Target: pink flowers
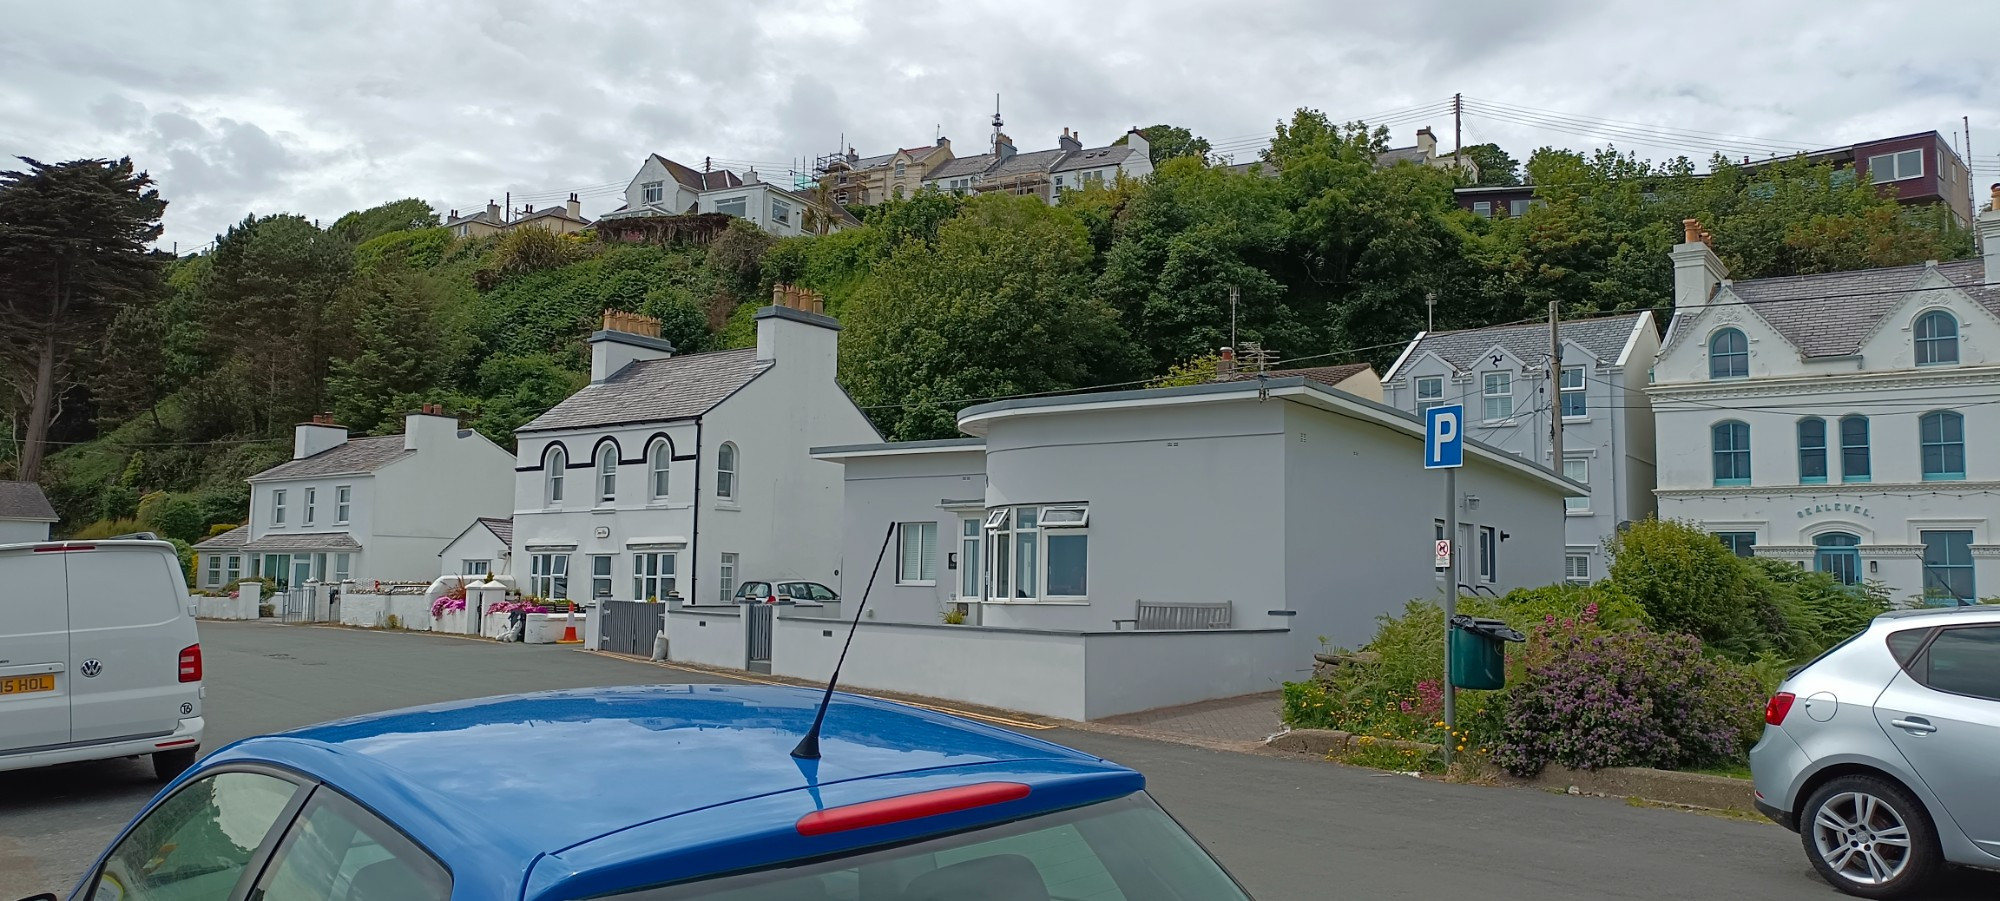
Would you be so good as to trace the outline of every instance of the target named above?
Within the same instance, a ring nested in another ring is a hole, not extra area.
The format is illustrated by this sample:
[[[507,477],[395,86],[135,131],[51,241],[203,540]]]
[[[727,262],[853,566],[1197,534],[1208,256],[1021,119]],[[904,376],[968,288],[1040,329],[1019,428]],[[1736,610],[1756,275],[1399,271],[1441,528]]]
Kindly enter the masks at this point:
[[[454,598],[449,596],[442,596],[434,601],[431,608],[431,613],[434,618],[440,618],[446,611],[462,611],[466,609],[466,599],[462,596]]]

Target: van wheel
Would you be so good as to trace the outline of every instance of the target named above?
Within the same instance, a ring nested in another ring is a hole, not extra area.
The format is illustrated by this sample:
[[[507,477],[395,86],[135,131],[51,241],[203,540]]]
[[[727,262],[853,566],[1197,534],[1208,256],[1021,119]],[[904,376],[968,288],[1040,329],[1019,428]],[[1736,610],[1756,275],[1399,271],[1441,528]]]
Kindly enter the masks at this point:
[[[1885,899],[1910,896],[1935,877],[1944,867],[1935,825],[1919,801],[1900,786],[1878,777],[1855,775],[1833,779],[1815,791],[1803,809],[1799,832],[1808,858],[1819,874],[1837,889],[1858,897]]]
[[[157,752],[152,755],[156,779],[161,782],[170,781],[191,767],[198,757],[199,747],[188,748]]]

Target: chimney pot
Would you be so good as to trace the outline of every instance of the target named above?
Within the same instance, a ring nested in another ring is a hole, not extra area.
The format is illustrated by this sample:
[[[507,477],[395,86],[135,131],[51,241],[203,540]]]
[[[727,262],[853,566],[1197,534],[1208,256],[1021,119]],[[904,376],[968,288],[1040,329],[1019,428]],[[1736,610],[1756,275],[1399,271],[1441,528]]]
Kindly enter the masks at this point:
[[[1700,240],[1701,229],[1698,219],[1692,218],[1683,219],[1684,237],[1684,243],[1693,243]]]

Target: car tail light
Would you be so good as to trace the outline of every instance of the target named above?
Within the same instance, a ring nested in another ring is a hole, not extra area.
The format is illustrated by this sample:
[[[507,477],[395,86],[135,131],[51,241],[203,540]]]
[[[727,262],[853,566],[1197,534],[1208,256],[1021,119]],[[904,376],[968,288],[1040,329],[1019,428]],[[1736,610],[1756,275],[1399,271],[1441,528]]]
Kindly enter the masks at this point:
[[[178,656],[178,678],[181,683],[202,681],[203,675],[202,655],[199,644],[195,644],[181,650]]]
[[[1796,696],[1789,692],[1780,692],[1773,695],[1767,703],[1765,714],[1765,722],[1770,725],[1782,725],[1794,703]]]
[[[986,782],[825,809],[807,814],[795,822],[796,831],[803,836],[813,836],[896,823],[1023,799],[1031,793],[1027,784],[1008,782]]]

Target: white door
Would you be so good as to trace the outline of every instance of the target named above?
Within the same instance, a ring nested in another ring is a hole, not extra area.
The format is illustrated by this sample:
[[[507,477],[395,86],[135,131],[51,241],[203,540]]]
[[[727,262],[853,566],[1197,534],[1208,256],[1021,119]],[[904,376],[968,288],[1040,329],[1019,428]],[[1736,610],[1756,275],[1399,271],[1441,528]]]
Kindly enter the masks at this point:
[[[69,614],[66,602],[65,572],[61,554],[37,553],[26,547],[0,555],[0,636],[0,753],[70,742],[70,694],[74,675],[69,666]]]
[[[179,718],[199,715],[199,680],[182,681],[181,655],[198,641],[177,559],[170,547],[150,543],[126,545],[103,544],[58,555],[67,562],[71,634],[71,741],[84,742],[167,733],[177,728]]]

